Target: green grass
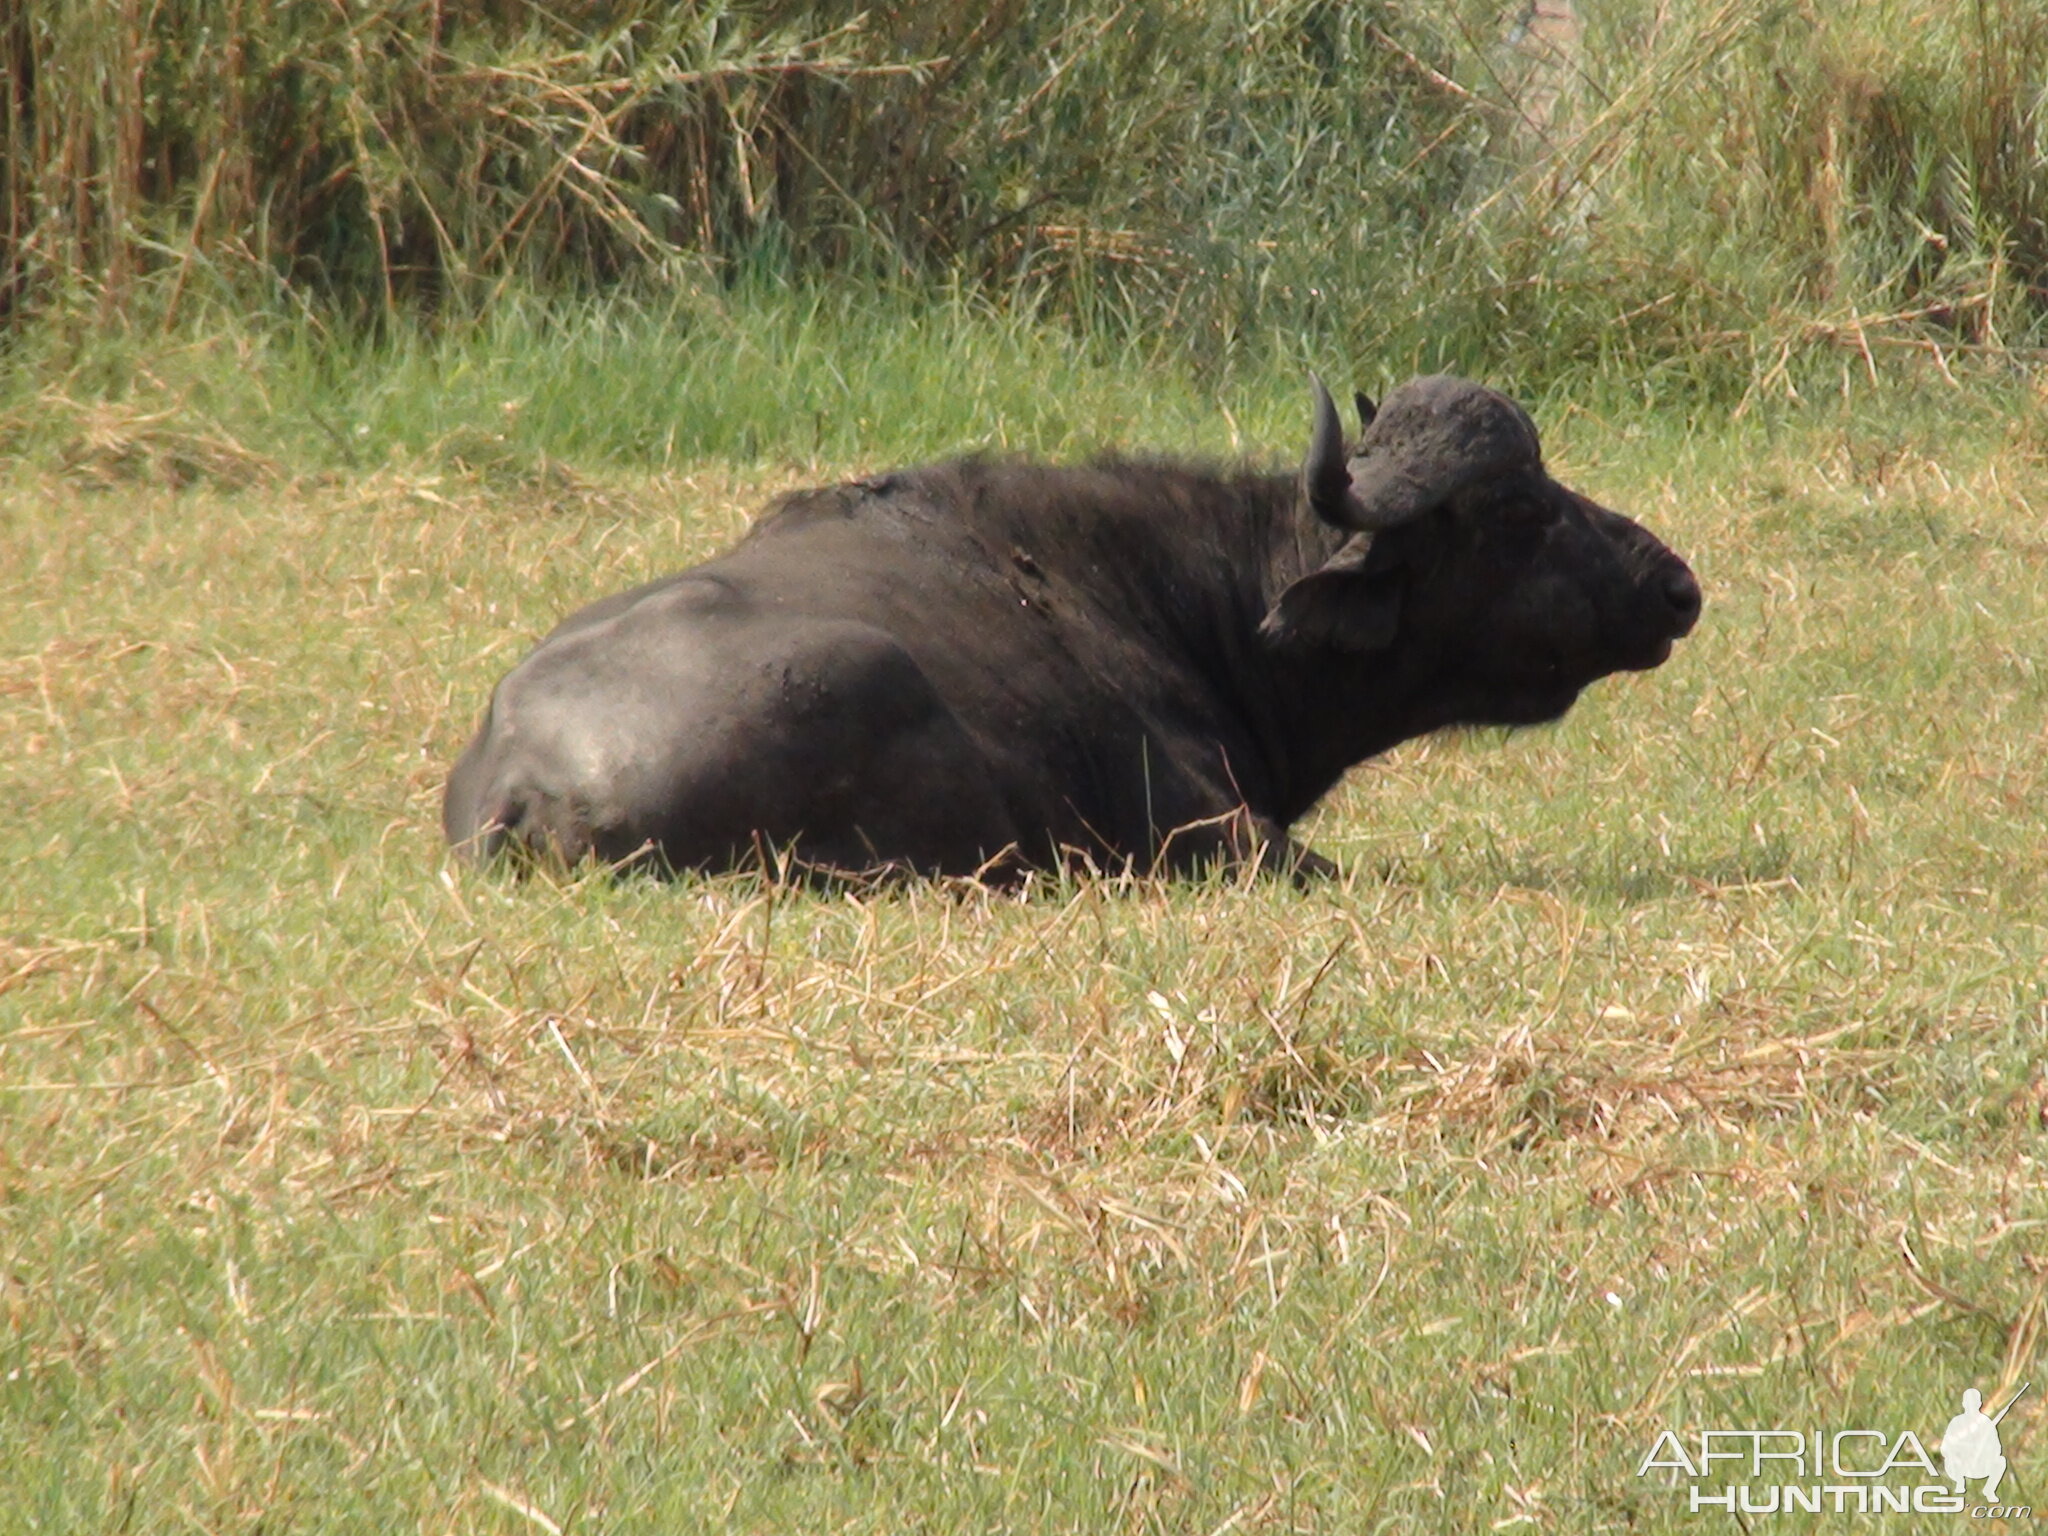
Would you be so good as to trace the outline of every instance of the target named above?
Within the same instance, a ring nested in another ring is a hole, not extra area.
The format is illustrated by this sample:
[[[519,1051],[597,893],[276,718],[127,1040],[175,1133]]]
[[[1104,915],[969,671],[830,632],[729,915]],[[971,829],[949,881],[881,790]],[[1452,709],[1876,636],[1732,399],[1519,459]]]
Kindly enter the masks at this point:
[[[2043,402],[2024,380],[1843,382],[1688,418],[1591,381],[1538,402],[1558,473],[1646,522],[1694,560],[1709,594],[1703,627],[1660,672],[1605,682],[1557,729],[1435,738],[1359,770],[1306,831],[1350,873],[1331,885],[1049,883],[1020,899],[949,887],[817,896],[744,881],[512,883],[450,865],[437,835],[438,787],[494,679],[568,607],[723,547],[777,487],[957,446],[1231,448],[1292,460],[1302,357],[1206,385],[942,306],[921,338],[795,309],[759,324],[702,320],[700,352],[593,312],[549,354],[480,340],[323,359],[276,334],[21,364],[0,420],[17,456],[0,498],[0,1303],[0,1529],[37,1530],[1693,1530],[1681,1495],[1634,1474],[1662,1427],[1911,1427],[1932,1445],[1963,1387],[2037,1386],[2003,1425],[2015,1500],[2048,1505],[2042,1404],[2048,1089],[2048,542],[2042,531]]]
[[[1182,371],[1258,367],[1276,334],[1312,349],[1567,383],[1599,371],[1729,398],[1793,360],[1917,349],[2039,347],[2048,310],[2048,15],[2035,0],[1569,0],[1531,31],[1523,4],[1298,0],[1015,0],[980,8],[817,0],[361,0],[354,6],[20,0],[0,31],[0,324],[9,343],[52,322],[103,328],[272,309],[388,328],[492,314],[518,289],[578,296],[852,278],[951,287],[1085,332],[1135,335]]]
[[[959,293],[831,283],[796,287],[774,284],[572,303],[514,295],[476,323],[402,329],[386,340],[307,319],[220,312],[162,335],[146,322],[111,332],[45,327],[0,361],[0,445],[113,481],[141,472],[181,480],[243,480],[287,465],[357,474],[392,462],[473,472],[501,486],[548,479],[551,463],[669,471],[707,459],[818,470],[824,463],[894,462],[968,450],[1022,448],[1083,454],[1123,444],[1233,457],[1291,436],[1304,411],[1312,351],[1278,342],[1231,374],[1196,380],[1137,335],[1077,334]],[[1399,358],[1373,358],[1358,381],[1377,390],[1412,371]],[[1249,395],[1266,414],[1234,419]]]

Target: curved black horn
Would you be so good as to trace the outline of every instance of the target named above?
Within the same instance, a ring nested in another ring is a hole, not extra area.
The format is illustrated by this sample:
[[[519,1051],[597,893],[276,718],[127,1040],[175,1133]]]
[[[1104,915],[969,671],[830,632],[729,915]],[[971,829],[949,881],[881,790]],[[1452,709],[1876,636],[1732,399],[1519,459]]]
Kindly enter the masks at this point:
[[[1311,441],[1302,471],[1302,487],[1309,505],[1321,519],[1339,526],[1353,526],[1350,490],[1352,479],[1346,464],[1340,423],[1334,402],[1320,378],[1311,373],[1313,400],[1313,423]]]

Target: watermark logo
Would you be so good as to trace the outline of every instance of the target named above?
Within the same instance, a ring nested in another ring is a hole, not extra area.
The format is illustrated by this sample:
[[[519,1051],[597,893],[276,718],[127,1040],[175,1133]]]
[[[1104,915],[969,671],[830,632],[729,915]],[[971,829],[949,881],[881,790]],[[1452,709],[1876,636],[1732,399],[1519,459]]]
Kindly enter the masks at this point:
[[[2029,1381],[2013,1394],[1995,1415],[1984,1413],[1981,1394],[1973,1387],[1961,1395],[1961,1412],[1951,1419],[1936,1445],[1941,1468],[1913,1430],[1701,1429],[1689,1442],[1668,1428],[1658,1436],[1638,1467],[1637,1476],[1686,1483],[1687,1511],[1755,1515],[1782,1513],[1877,1513],[1964,1514],[1978,1518],[2029,1518],[2031,1507],[1997,1503],[2008,1466],[1997,1426],[2031,1385]],[[1981,1497],[1972,1497],[1971,1484],[1981,1484]]]
[[[1974,1387],[1965,1391],[1962,1397],[1963,1412],[1950,1420],[1940,1443],[1945,1472],[1960,1495],[1969,1481],[1984,1478],[1983,1498],[1994,1501],[2007,1467],[1997,1425],[2031,1383],[2027,1384],[1992,1418],[1981,1412],[1981,1395]]]

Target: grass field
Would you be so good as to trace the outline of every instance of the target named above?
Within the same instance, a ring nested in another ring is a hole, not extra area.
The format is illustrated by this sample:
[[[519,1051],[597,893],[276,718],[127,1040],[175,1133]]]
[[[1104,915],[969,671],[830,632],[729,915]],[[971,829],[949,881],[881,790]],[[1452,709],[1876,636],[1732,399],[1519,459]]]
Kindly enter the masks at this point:
[[[1196,389],[1055,367],[965,408],[975,361],[904,363],[900,403],[844,432],[770,413],[764,437],[578,443],[449,380],[350,379],[337,414],[260,453],[192,401],[263,395],[263,377],[214,358],[174,410],[45,394],[8,416],[16,456],[0,494],[0,1233],[0,1529],[46,1531],[1651,1531],[1705,1528],[1641,1463],[1661,1429],[1910,1427],[1932,1447],[1963,1388],[2036,1387],[2005,1422],[2009,1500],[2047,1506],[2048,1122],[2048,411],[2023,378],[1867,387],[1692,419],[1552,396],[1538,406],[1559,475],[1641,518],[1694,561],[1709,594],[1705,621],[1663,671],[1602,683],[1559,728],[1432,739],[1360,769],[1306,831],[1350,872],[1335,885],[1046,883],[1020,898],[951,887],[804,895],[748,881],[515,883],[450,865],[436,829],[439,785],[495,678],[568,607],[719,549],[775,489],[976,441],[1067,452],[1099,442],[1295,456],[1298,374],[1243,382],[1228,419]],[[726,407],[710,377],[674,381],[678,421]],[[584,418],[640,409],[584,379]]]

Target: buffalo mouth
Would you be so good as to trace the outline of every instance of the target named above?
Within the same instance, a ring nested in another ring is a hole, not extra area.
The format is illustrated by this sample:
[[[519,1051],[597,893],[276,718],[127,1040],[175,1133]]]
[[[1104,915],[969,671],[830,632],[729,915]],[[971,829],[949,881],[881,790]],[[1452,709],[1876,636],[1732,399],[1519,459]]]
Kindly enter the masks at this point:
[[[1662,665],[1670,658],[1676,642],[1693,632],[1701,613],[1701,592],[1690,571],[1681,568],[1662,577],[1653,611],[1645,617],[1650,621],[1639,627],[1629,641],[1618,648],[1613,671],[1646,671]]]
[[[1655,657],[1646,666],[1659,665],[1669,657],[1674,642],[1690,634],[1697,624],[1703,608],[1703,594],[1697,579],[1689,568],[1681,562],[1664,572],[1656,585],[1657,610],[1666,627],[1663,639],[1651,648]]]
[[[1549,723],[1562,717],[1572,708],[1585,688],[1608,676],[1624,672],[1645,672],[1661,666],[1672,654],[1677,636],[1661,634],[1612,646],[1604,651],[1571,659],[1552,658],[1509,693],[1496,717],[1500,724],[1525,725]]]
[[[1660,666],[1671,657],[1677,637],[1668,635],[1657,639],[1617,664],[1615,671],[1648,671]]]

